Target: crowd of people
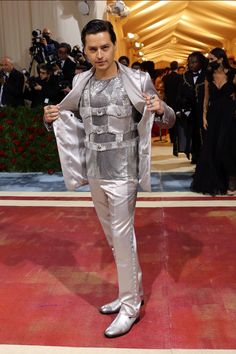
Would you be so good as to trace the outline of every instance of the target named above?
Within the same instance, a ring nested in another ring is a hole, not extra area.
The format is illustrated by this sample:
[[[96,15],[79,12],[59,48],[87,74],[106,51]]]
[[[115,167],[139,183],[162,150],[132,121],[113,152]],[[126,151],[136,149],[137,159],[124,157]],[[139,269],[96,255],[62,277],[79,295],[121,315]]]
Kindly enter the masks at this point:
[[[72,82],[75,75],[91,68],[91,66],[85,58],[78,45],[71,48],[69,43],[59,43],[52,39],[52,33],[49,28],[44,28],[42,32],[39,30],[32,31],[32,46],[28,49],[31,56],[31,61],[29,69],[20,71],[15,68],[13,62],[9,57],[5,57],[0,60],[0,106],[10,106],[17,107],[28,103],[31,107],[42,106],[49,102],[53,104],[58,103],[65,97],[72,87]],[[36,76],[31,72],[36,68]]]
[[[179,65],[177,61],[172,61],[169,67],[162,69],[155,69],[154,61],[136,61],[131,64],[129,58],[123,54],[117,61],[127,67],[149,73],[153,83],[161,99],[165,101],[176,113],[176,121],[174,127],[168,130],[157,127],[154,122],[152,133],[164,141],[170,140],[173,146],[173,155],[178,157],[179,153],[185,153],[192,164],[196,164],[196,170],[191,188],[193,191],[212,194],[234,194],[236,189],[235,127],[236,63],[232,56],[228,58],[225,51],[220,48],[214,48],[207,57],[200,52],[189,53],[186,66]],[[32,32],[32,44],[30,48],[31,62],[29,70],[21,72],[15,69],[12,60],[7,57],[1,59],[0,66],[0,106],[11,106],[16,107],[27,103],[32,107],[43,106],[47,104],[58,104],[71,90],[74,76],[90,69],[91,65],[77,45],[73,48],[67,43],[59,43],[52,39],[52,33],[49,28],[44,28],[42,32],[38,30]],[[32,65],[36,63],[37,76],[31,75]]]
[[[191,190],[195,192],[213,195],[223,194],[236,195],[236,76],[236,62],[232,56],[228,58],[224,49],[220,48],[213,48],[207,57],[200,52],[193,52],[189,54],[186,67],[179,66],[177,61],[170,62],[170,67],[161,70],[156,69],[153,62],[147,61],[140,64],[140,70],[149,72],[160,98],[164,100],[176,113],[176,122],[173,128],[169,129],[170,140],[173,145],[173,155],[177,156],[180,152],[185,153],[187,157],[196,168],[191,186]],[[119,60],[122,64],[129,66],[128,58],[122,56]],[[162,137],[169,133],[165,130],[158,129],[157,133]]]

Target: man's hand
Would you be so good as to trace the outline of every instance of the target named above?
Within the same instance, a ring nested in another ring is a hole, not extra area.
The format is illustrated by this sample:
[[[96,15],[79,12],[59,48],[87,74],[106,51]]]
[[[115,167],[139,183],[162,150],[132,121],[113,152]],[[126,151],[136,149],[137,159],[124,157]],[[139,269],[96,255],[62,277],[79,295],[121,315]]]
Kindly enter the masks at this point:
[[[47,46],[47,42],[46,38],[42,37],[40,41],[44,46]]]
[[[37,83],[36,84],[34,87],[34,90],[39,91],[43,90],[42,89],[42,86]]]
[[[67,94],[71,91],[70,87],[67,86],[65,89],[63,89],[64,94]]]
[[[152,95],[144,94],[143,92],[143,96],[145,99],[147,107],[147,110],[157,114],[160,115],[162,115],[164,113],[164,109],[163,104],[159,97],[156,95]]]
[[[59,118],[59,106],[57,105],[49,105],[44,107],[44,119],[46,123],[51,123]]]

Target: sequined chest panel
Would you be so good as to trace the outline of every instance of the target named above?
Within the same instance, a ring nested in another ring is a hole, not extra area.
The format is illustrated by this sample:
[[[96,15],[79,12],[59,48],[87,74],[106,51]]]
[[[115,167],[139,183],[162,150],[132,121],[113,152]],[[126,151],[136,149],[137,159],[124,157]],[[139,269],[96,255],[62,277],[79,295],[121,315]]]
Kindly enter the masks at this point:
[[[108,179],[118,179],[137,178],[138,152],[137,114],[132,105],[125,90],[121,79],[119,75],[108,80],[97,80],[93,76],[86,86],[83,92],[80,103],[80,114],[83,120],[86,136],[85,145],[87,149],[86,153],[87,171],[88,177]]]

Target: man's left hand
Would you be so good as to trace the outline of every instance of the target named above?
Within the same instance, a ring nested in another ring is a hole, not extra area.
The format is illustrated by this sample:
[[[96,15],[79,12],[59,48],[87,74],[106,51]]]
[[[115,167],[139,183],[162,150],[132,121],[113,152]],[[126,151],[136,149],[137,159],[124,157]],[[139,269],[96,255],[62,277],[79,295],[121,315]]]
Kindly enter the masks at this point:
[[[164,109],[162,100],[156,95],[152,95],[144,94],[143,92],[143,96],[145,99],[147,107],[147,110],[152,112],[153,113],[157,113],[155,114],[162,115],[164,113]]]

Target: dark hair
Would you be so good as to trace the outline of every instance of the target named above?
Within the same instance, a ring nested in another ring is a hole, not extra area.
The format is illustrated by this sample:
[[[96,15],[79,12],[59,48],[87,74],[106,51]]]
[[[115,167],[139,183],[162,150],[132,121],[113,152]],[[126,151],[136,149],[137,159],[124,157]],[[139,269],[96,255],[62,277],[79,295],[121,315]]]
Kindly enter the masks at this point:
[[[212,49],[210,52],[210,54],[214,55],[217,59],[219,59],[223,58],[223,62],[222,63],[225,69],[226,68],[230,68],[229,60],[228,60],[225,50],[224,50],[221,48],[215,47],[217,48]]]
[[[136,61],[132,63],[131,68],[133,68],[135,66],[139,66],[141,69],[141,63],[137,61]]]
[[[143,71],[149,72],[154,71],[155,65],[153,61],[144,61],[141,63],[141,67]]]
[[[48,63],[42,63],[37,65],[37,71],[39,75],[40,70],[43,70],[47,72],[47,74],[51,75],[53,71],[52,68],[52,66]]]
[[[178,62],[176,61],[172,61],[170,64],[170,69],[173,71],[178,69]]]
[[[194,52],[193,52],[188,56],[188,60],[192,57],[196,57],[201,66],[202,69],[206,69],[206,68],[208,64],[208,60],[201,52],[197,51]]]
[[[128,57],[126,56],[120,56],[118,60],[120,63],[124,60],[126,61],[129,66],[130,62],[130,61]]]
[[[64,43],[60,43],[58,49],[59,51],[60,48],[64,48],[67,49],[67,53],[70,54],[71,50],[71,48],[70,44],[63,42]]]
[[[83,27],[81,34],[81,40],[83,44],[84,48],[85,47],[86,37],[86,35],[92,34],[96,34],[100,32],[107,32],[110,34],[110,38],[113,44],[117,43],[116,42],[116,35],[115,33],[112,25],[111,22],[103,20],[97,19],[95,19],[90,21]]]

